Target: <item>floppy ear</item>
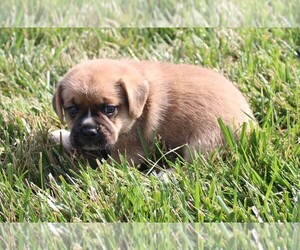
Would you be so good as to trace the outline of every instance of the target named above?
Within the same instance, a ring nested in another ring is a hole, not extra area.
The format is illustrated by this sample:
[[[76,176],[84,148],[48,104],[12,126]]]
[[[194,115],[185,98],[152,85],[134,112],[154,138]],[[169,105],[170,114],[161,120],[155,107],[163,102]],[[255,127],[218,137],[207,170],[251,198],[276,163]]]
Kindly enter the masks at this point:
[[[132,118],[135,119],[139,118],[142,114],[145,105],[148,97],[149,91],[149,87],[148,82],[142,79],[138,79],[142,81],[137,82],[135,78],[135,80],[131,79],[120,79],[119,82],[122,88],[125,90],[128,102],[129,108],[129,113]]]
[[[62,87],[63,86],[59,85],[53,97],[52,104],[55,111],[61,122],[63,122],[64,115],[63,108],[62,92]]]

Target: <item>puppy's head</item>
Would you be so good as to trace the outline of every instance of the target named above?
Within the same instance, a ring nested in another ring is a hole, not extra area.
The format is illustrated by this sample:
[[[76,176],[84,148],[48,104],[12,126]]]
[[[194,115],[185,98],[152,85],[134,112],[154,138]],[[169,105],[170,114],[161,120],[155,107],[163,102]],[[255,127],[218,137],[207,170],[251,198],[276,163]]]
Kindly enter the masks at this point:
[[[143,77],[134,67],[127,65],[123,62],[107,60],[91,60],[80,64],[71,69],[61,80],[53,99],[53,107],[61,121],[65,118],[71,131],[70,140],[74,148],[88,150],[111,149],[118,140],[120,134],[128,132],[137,119],[142,115],[145,104],[148,97],[149,88],[148,84]]]

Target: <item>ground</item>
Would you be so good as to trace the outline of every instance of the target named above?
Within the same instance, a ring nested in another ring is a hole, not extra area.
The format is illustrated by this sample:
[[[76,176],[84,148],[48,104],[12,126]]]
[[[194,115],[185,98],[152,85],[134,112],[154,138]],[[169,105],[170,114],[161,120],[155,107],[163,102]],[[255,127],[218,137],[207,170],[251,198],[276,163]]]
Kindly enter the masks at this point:
[[[29,29],[15,28],[1,28],[0,37],[0,221],[9,222],[208,222],[300,222],[300,184],[299,180],[300,152],[300,105],[299,101],[300,49],[300,29],[195,28],[93,29],[33,28]],[[51,99],[59,79],[70,67],[86,58],[125,58],[129,58],[201,65],[218,71],[235,83],[247,98],[259,123],[259,128],[253,129],[250,135],[244,134],[236,141],[226,127],[222,128],[228,144],[224,151],[216,150],[208,160],[200,156],[190,164],[182,160],[166,161],[166,165],[175,170],[170,182],[165,182],[156,176],[142,173],[125,162],[119,165],[110,166],[104,162],[92,169],[84,159],[73,159],[49,140],[49,131],[67,127],[60,123],[52,108]]]

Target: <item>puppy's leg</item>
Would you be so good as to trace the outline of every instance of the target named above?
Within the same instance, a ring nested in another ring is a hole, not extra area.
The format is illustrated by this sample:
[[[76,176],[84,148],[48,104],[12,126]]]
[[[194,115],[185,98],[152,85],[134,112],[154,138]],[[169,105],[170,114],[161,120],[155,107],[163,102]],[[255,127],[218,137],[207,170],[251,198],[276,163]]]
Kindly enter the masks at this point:
[[[55,143],[59,144],[61,143],[65,150],[70,153],[73,153],[75,150],[72,146],[69,138],[70,134],[70,132],[66,130],[62,129],[58,130],[56,130],[51,132],[50,134],[51,138]]]
[[[175,180],[176,178],[176,169],[165,169],[163,170],[162,170],[156,174],[156,175],[160,181],[161,181],[165,183],[169,183]]]
[[[98,165],[97,159],[107,158],[107,153],[105,150],[93,151],[87,151],[77,150],[73,147],[72,146],[69,138],[70,134],[70,132],[63,129],[59,130],[51,131],[50,136],[53,141],[58,144],[62,144],[63,147],[66,152],[72,155],[81,156],[83,156],[89,163],[92,168],[96,168]]]
[[[209,131],[206,135],[200,135],[196,138],[190,141],[183,149],[183,156],[186,161],[191,162],[196,158],[199,154],[205,157],[205,158],[209,157],[209,154],[215,150],[218,147],[222,145],[222,138],[220,130],[211,130],[213,131]]]

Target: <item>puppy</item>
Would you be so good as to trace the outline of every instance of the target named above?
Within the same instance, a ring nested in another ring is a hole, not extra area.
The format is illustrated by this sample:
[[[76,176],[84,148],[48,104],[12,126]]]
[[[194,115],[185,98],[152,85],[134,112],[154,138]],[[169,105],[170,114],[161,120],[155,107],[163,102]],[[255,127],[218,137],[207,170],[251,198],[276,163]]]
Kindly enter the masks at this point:
[[[120,161],[120,155],[125,156],[127,160],[131,160],[136,164],[142,163],[145,152],[145,148],[152,149],[154,145],[154,138],[158,135],[169,149],[174,149],[188,161],[191,156],[191,151],[196,151],[206,155],[222,143],[223,137],[218,121],[219,117],[228,125],[237,130],[243,123],[254,119],[252,111],[241,93],[234,85],[219,74],[211,70],[196,66],[188,65],[177,65],[165,63],[125,60],[90,60],[81,63],[69,70],[60,82],[53,99],[53,107],[62,122],[65,116],[70,132],[69,139],[72,147],[76,150],[99,151],[105,149],[114,160]]]

